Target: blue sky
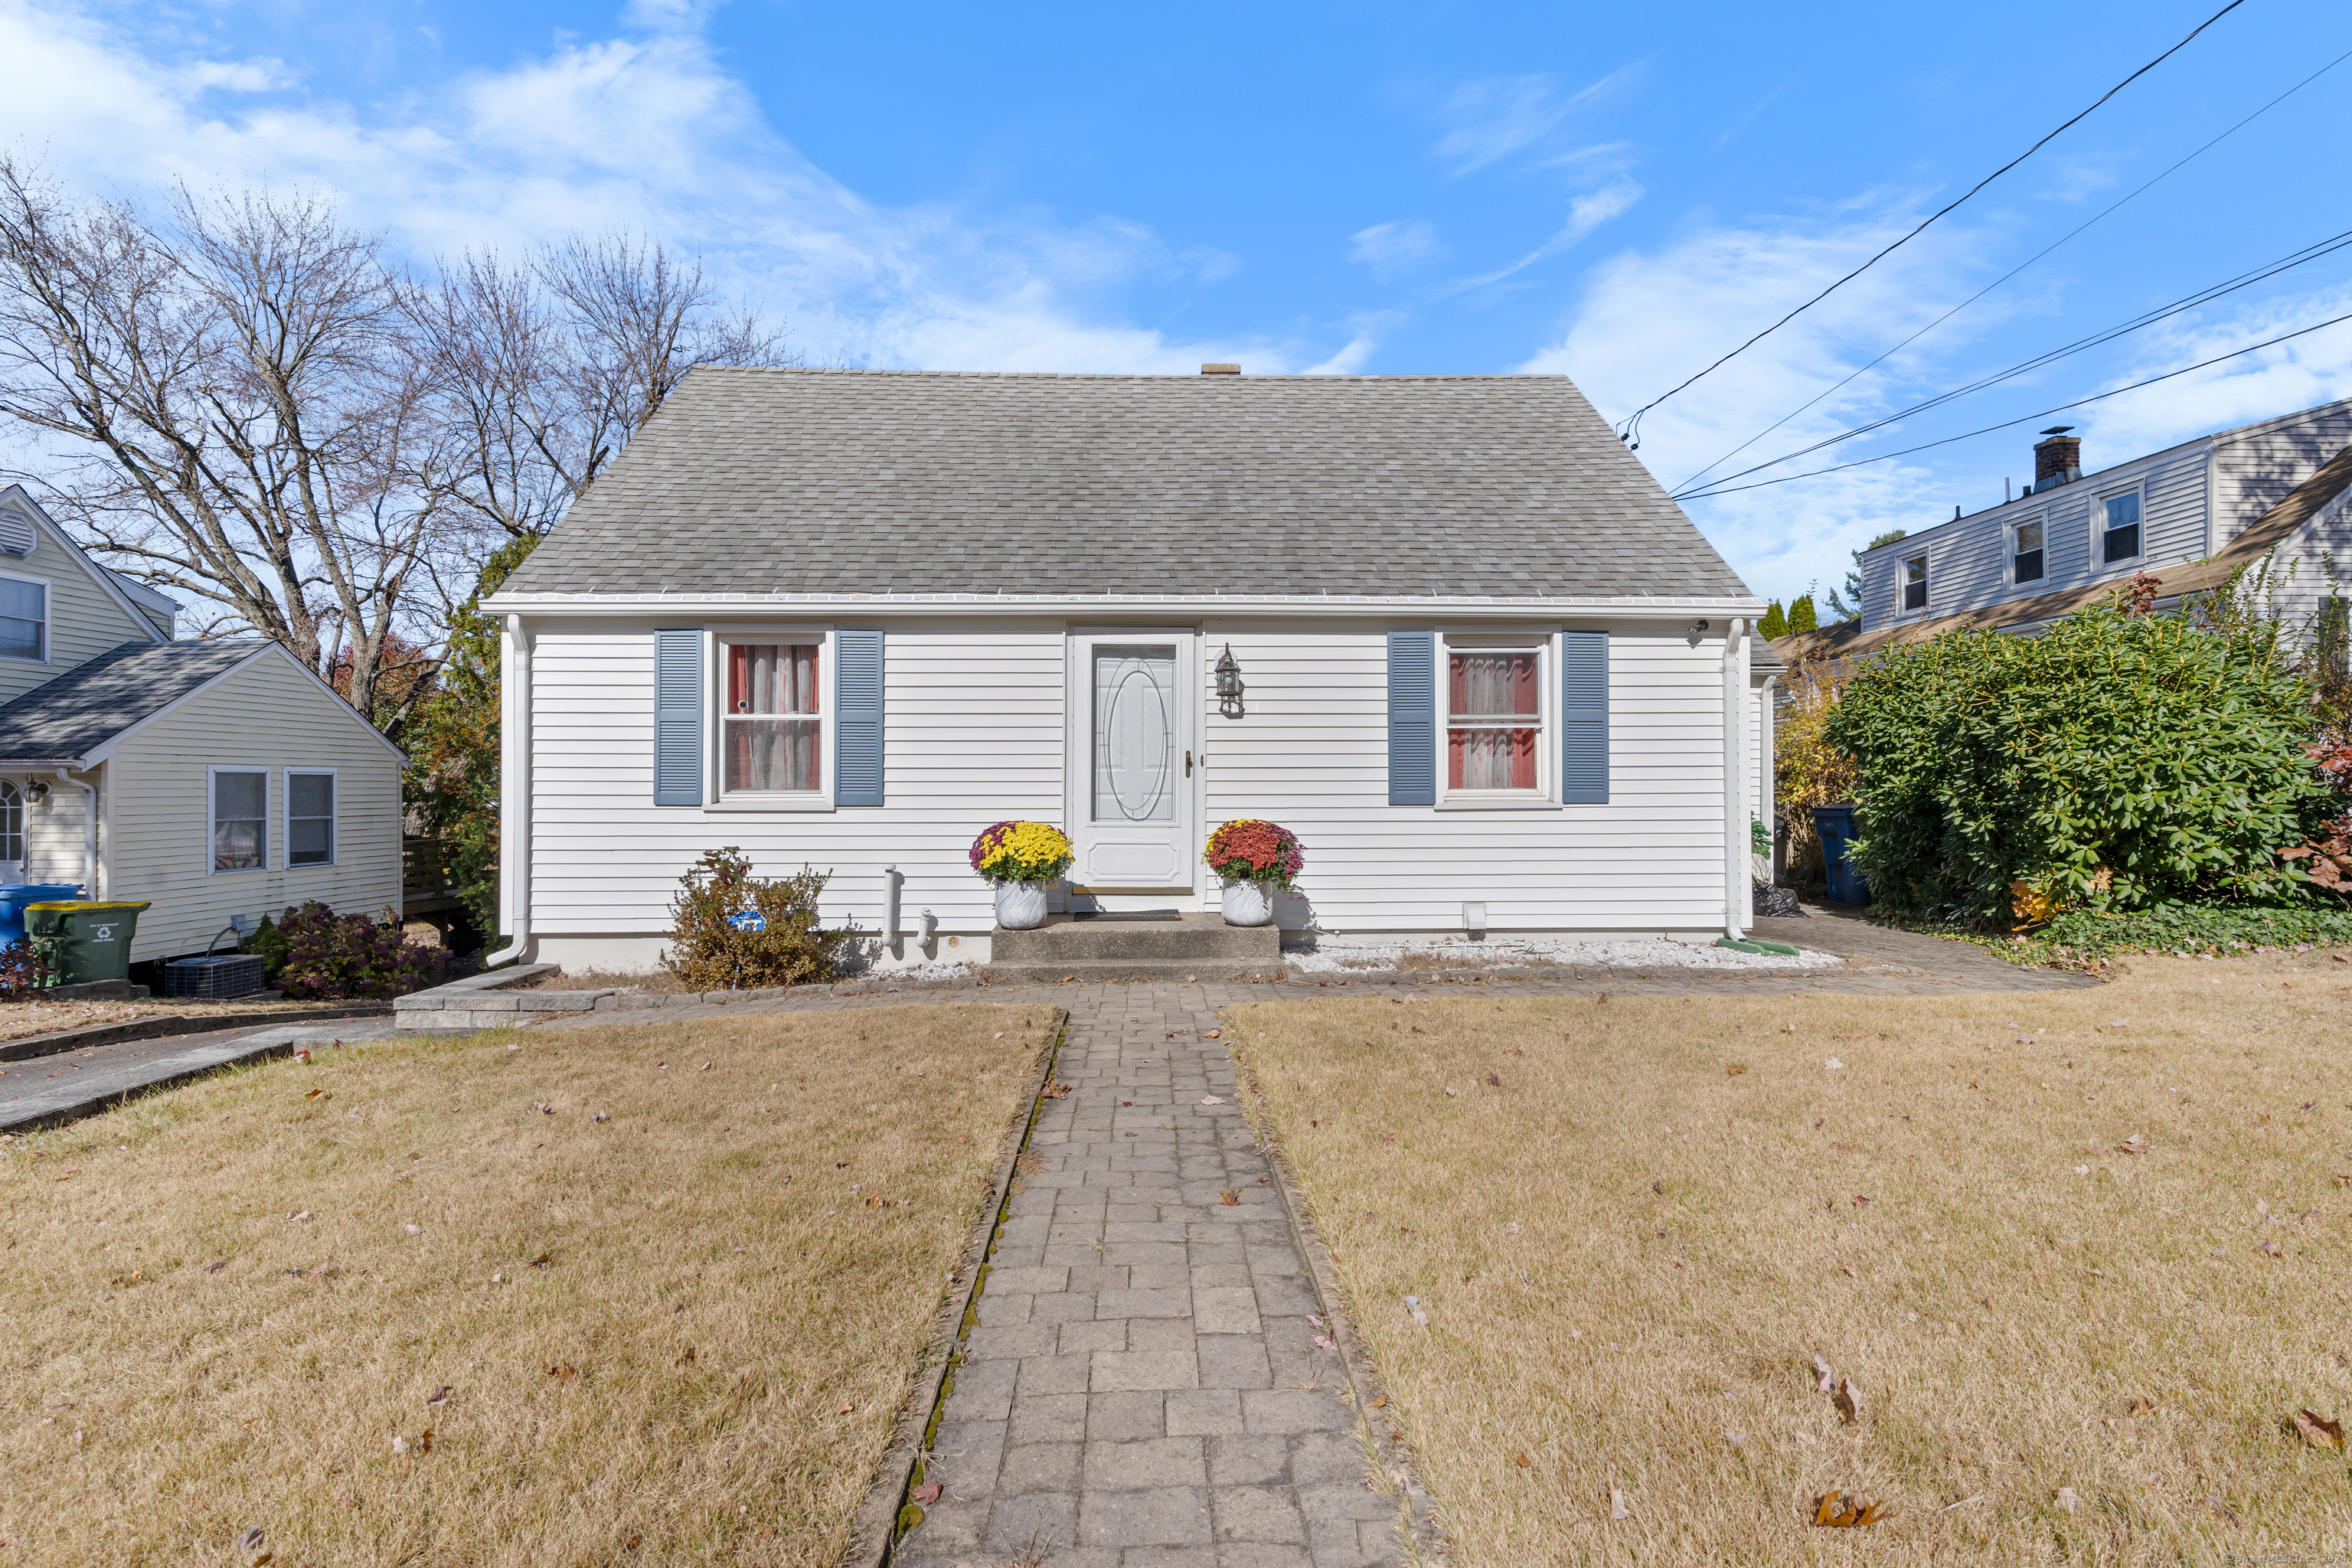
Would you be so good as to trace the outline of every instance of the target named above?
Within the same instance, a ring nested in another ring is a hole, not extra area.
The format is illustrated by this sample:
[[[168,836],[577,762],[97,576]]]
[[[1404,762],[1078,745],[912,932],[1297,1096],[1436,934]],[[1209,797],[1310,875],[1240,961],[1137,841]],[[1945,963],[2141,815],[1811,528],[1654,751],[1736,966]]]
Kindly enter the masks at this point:
[[[694,251],[817,359],[887,367],[1181,372],[1229,358],[1257,373],[1567,373],[1613,418],[1667,389],[2011,157],[2185,33],[2221,4],[1692,6],[1288,5],[898,6],[760,0],[480,5],[425,0],[74,5],[0,0],[0,137],[85,186],[136,197],[173,179],[320,188],[416,258],[624,224]],[[1640,457],[1672,485],[1771,424],[2352,47],[2352,9],[2317,0],[2250,0],[2190,47],[1822,308],[1650,416]],[[1761,442],[1765,458],[2074,339],[2352,227],[2339,150],[2352,142],[2352,61],[2346,61]],[[1692,515],[1759,593],[1782,596],[1843,575],[1846,552],[1884,527],[1924,525],[1998,500],[2003,478],[2029,472],[2032,425],[1889,463],[1692,504]],[[2005,420],[2352,310],[2351,250],[1893,429],[1880,451]],[[2072,414],[2094,468],[2190,436],[2352,394],[2352,323]]]

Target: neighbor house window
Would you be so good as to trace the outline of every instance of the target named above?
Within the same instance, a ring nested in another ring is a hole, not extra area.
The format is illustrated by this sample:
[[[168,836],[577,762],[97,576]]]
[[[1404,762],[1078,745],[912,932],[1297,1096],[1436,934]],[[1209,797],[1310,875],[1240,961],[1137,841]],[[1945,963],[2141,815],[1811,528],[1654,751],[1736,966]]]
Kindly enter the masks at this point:
[[[42,582],[13,577],[0,577],[0,657],[39,661],[46,660],[47,585]]]
[[[2141,498],[2137,490],[2104,499],[2104,563],[2111,563],[2127,561],[2141,554]]]
[[[1542,788],[1538,763],[1543,721],[1542,646],[1507,643],[1458,645],[1449,638],[1447,704],[1448,789],[1453,792],[1534,794]]]
[[[25,858],[23,793],[13,781],[0,780],[0,862],[20,867]]]
[[[1928,557],[1922,554],[1906,559],[1903,563],[1903,607],[1906,612],[1924,609],[1928,604]]]
[[[822,787],[823,742],[819,691],[821,644],[814,642],[721,643],[726,697],[721,721],[722,779],[725,793],[815,793]]]
[[[2014,583],[2021,584],[2042,579],[2045,574],[2043,538],[2043,523],[2038,520],[2016,524],[2013,553]]]
[[[266,862],[266,807],[268,774],[265,771],[215,769],[211,775],[211,819],[212,870],[218,872],[264,868]]]
[[[289,867],[333,865],[335,858],[336,776],[331,770],[288,770],[286,777],[287,793],[286,861]]]

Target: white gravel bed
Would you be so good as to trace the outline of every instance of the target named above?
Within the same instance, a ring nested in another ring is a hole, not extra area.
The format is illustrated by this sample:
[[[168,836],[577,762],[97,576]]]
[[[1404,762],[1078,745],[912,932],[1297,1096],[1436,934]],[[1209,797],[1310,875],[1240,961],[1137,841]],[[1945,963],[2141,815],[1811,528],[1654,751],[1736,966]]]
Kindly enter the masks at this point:
[[[1736,950],[1655,938],[1603,941],[1498,935],[1480,941],[1454,937],[1375,939],[1322,935],[1312,949],[1286,951],[1284,960],[1295,972],[1339,973],[1368,968],[1392,968],[1406,955],[1423,954],[1442,960],[1440,967],[1502,968],[1535,964],[1562,964],[1627,969],[1668,968],[1803,970],[1841,966],[1844,961],[1834,955],[1805,950],[1795,956],[1748,953]]]

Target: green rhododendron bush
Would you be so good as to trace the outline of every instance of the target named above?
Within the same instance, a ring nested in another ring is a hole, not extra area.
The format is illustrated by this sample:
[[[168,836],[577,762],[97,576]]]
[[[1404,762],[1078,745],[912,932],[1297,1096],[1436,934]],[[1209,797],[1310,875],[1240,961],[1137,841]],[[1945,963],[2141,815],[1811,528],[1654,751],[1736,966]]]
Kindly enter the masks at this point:
[[[2039,921],[2067,908],[2132,910],[2192,899],[2306,902],[2312,883],[2280,851],[2305,844],[2339,806],[2311,756],[2315,694],[2289,647],[2267,624],[2221,625],[2105,605],[2078,610],[2037,637],[1964,630],[1892,648],[1853,673],[1828,721],[1826,741],[1855,761],[1861,837],[1853,849],[1876,897],[1895,912],[1979,921]]]

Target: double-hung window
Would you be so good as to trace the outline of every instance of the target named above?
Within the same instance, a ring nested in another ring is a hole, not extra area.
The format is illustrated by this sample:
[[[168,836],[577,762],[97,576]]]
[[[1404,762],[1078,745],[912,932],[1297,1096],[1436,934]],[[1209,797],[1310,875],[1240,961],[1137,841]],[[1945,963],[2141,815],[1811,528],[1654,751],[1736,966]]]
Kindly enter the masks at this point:
[[[2029,521],[2020,521],[2015,525],[2012,558],[2014,584],[2021,584],[2041,580],[2045,576],[2044,522],[2038,518]]]
[[[719,641],[725,698],[720,724],[722,793],[729,795],[816,795],[824,786],[824,744],[820,694],[823,642],[814,638],[804,641]]]
[[[286,861],[289,868],[335,864],[336,775],[332,771],[288,769],[286,775]]]
[[[2101,504],[2104,519],[2103,562],[2109,564],[2128,561],[2141,554],[2141,496],[2135,490],[2104,499]]]
[[[1448,794],[1475,796],[1539,795],[1546,788],[1542,738],[1545,730],[1544,674],[1546,642],[1531,639],[1447,637],[1446,720]]]
[[[1924,610],[1928,605],[1928,557],[1923,553],[1904,559],[1902,565],[1902,605],[1906,612]]]
[[[0,575],[0,657],[42,662],[47,659],[47,584],[35,580]]]
[[[268,772],[217,767],[211,772],[211,868],[215,873],[266,868]]]

